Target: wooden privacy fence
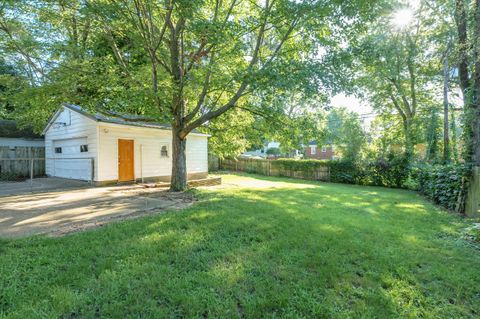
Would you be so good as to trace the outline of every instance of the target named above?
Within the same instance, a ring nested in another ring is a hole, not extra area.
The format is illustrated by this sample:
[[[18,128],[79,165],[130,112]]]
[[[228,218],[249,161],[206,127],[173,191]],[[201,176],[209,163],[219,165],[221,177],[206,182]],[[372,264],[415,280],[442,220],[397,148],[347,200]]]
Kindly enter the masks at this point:
[[[219,170],[219,158],[213,155],[209,154],[208,157],[208,171],[210,172]]]
[[[36,177],[45,175],[45,147],[16,147],[0,146],[0,180],[17,180],[19,179]]]
[[[323,166],[307,170],[296,170],[286,169],[279,165],[275,165],[275,160],[249,159],[218,159],[218,169],[223,170],[235,171],[259,174],[269,176],[283,176],[301,179],[325,181],[330,181],[330,171],[329,167]]]

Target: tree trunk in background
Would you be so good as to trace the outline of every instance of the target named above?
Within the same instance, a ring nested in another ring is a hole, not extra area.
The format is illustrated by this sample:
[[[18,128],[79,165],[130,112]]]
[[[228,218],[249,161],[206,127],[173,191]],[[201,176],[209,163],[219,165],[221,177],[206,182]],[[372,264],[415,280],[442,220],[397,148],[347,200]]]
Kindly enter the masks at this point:
[[[458,149],[457,126],[456,124],[455,109],[452,108],[450,114],[451,117],[450,122],[451,142],[451,154],[454,162],[457,163],[459,159]]]
[[[404,121],[404,125],[405,145],[405,156],[409,159],[413,158],[414,152],[414,148],[412,132],[411,123],[412,119],[408,118]]]
[[[172,165],[171,184],[170,191],[184,191],[187,187],[187,180],[186,157],[186,138],[181,138],[180,135],[181,129],[177,127],[172,127]]]
[[[475,10],[474,17],[473,48],[473,54],[475,67],[475,71],[473,76],[472,105],[472,114],[473,118],[471,119],[472,123],[472,149],[471,153],[473,162],[475,166],[480,166],[480,0],[476,0],[474,10]]]
[[[444,126],[443,133],[443,162],[446,163],[450,162],[450,158],[449,127],[449,103],[448,99],[449,81],[449,76],[448,53],[448,47],[444,59],[444,80],[443,95],[444,119],[443,128]]]

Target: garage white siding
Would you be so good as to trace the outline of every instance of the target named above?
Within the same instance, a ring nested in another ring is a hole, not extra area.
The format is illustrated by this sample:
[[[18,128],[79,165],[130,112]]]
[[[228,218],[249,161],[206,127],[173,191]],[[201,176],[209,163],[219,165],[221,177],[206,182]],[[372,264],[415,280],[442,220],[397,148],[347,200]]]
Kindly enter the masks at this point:
[[[93,170],[96,176],[97,132],[97,122],[91,119],[64,107],[62,111],[54,121],[54,124],[49,127],[45,134],[46,174],[52,176],[85,180],[90,180]],[[80,152],[80,145],[88,145],[88,152]],[[55,147],[61,148],[62,153],[55,153]],[[94,168],[92,168],[92,160]]]
[[[189,135],[187,138],[186,155],[187,173],[195,173],[208,172],[208,141],[207,137],[203,136]]]
[[[167,157],[161,157],[160,149],[162,145],[166,145],[169,151],[171,148],[171,131],[147,128],[141,128],[100,124],[99,129],[99,180],[103,181],[114,180],[118,180],[118,139],[129,139],[134,140],[134,174],[136,179],[143,177],[167,176],[171,174],[171,154]]]
[[[129,127],[120,125],[106,124],[103,123],[99,125],[99,151],[98,155],[99,163],[99,181],[118,180],[118,139],[129,139],[134,140],[134,173],[136,179],[151,177],[157,177],[170,176],[172,167],[171,149],[171,131],[151,128],[145,128]],[[187,173],[204,173],[208,172],[208,163],[207,136],[188,135],[187,140],[187,144],[186,148],[187,156]],[[168,156],[162,158],[161,151],[162,146],[167,146]]]

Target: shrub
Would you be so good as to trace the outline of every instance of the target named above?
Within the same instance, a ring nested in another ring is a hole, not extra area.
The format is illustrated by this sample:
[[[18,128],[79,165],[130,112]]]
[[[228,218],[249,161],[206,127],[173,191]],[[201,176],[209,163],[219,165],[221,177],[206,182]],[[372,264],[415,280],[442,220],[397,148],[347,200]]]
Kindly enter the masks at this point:
[[[463,213],[464,209],[464,200],[467,189],[467,185],[470,169],[465,165],[424,165],[416,167],[413,174],[418,182],[418,190],[423,194],[429,198],[435,203],[440,205],[452,211]]]
[[[272,148],[268,148],[266,152],[266,154],[271,155],[277,155],[281,154],[281,152],[279,148],[273,147]]]
[[[364,171],[361,166],[356,164],[351,161],[333,161],[329,163],[330,165],[330,178],[332,182],[344,183],[353,184],[364,184]]]
[[[279,160],[272,161],[272,165],[278,168],[282,168],[286,170],[299,171],[313,171],[319,167],[327,167],[330,165],[330,161],[312,160],[308,160],[286,159],[277,159]]]
[[[403,187],[409,176],[410,171],[410,167],[409,162],[406,156],[399,155],[395,156],[392,154],[386,159],[380,159],[371,162],[367,164],[366,171],[366,175],[370,179],[368,184],[373,185],[391,187]]]

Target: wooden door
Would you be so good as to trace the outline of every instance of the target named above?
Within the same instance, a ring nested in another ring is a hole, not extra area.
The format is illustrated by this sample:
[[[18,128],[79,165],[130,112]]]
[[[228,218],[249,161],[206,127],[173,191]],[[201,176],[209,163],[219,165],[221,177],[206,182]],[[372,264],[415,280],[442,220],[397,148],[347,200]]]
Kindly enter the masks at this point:
[[[118,182],[134,181],[134,140],[128,140],[118,139]]]

